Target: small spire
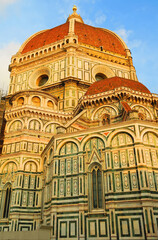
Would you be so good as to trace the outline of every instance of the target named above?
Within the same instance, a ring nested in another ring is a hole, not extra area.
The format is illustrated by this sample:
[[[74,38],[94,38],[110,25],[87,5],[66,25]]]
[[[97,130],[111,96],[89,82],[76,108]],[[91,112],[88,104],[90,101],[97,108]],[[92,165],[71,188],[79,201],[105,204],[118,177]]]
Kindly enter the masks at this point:
[[[70,15],[69,16],[67,20],[68,21],[70,21],[70,19],[74,19],[79,22],[84,23],[82,18],[81,17],[77,12],[77,8],[75,4],[72,9],[73,11],[74,12]]]
[[[72,10],[73,10],[74,13],[76,13],[77,9],[78,8],[74,5]]]

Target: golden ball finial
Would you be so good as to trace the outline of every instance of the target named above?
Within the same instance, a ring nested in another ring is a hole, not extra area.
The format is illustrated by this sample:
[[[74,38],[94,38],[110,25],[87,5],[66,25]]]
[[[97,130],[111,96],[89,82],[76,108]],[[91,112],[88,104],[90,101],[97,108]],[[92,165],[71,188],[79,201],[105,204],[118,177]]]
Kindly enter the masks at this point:
[[[73,8],[73,12],[76,12],[77,10],[77,8],[74,4]]]

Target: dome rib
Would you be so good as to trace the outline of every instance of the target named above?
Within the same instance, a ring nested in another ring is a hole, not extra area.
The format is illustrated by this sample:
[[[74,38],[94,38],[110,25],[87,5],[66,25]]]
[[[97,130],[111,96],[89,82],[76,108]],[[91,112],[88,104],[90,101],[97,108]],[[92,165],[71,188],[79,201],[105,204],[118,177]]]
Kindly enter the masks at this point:
[[[68,22],[61,25],[51,29],[49,29],[41,33],[40,33],[34,37],[29,41],[28,42],[24,47],[21,53],[23,54],[28,52],[42,47],[46,45],[48,45],[54,42],[64,39],[65,36],[68,35],[69,29],[69,22]]]
[[[75,29],[74,33],[78,36],[78,42],[81,43],[97,47],[97,48],[102,47],[104,50],[112,52],[126,56],[126,49],[121,40],[114,34],[110,31],[105,29],[98,28],[76,21],[75,22]],[[33,37],[24,44],[24,46],[21,52],[23,54],[40,48],[44,46],[58,41],[64,39],[64,37],[68,35],[69,31],[69,22],[67,22],[63,24],[54,28],[50,29],[40,32]]]
[[[126,56],[126,53],[125,48],[119,38],[111,32],[105,29],[98,28],[88,25],[79,22],[75,22],[75,33],[78,37],[78,41],[85,44],[94,46],[99,48],[100,47],[102,46],[104,50],[109,51],[120,54]]]

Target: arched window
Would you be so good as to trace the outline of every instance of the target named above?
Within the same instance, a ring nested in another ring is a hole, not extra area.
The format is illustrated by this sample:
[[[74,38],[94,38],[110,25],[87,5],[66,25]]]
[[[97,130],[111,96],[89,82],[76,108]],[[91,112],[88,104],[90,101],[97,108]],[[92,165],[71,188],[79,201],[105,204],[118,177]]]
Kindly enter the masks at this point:
[[[54,106],[53,102],[49,100],[47,103],[47,105],[48,107],[53,109],[54,107]]]
[[[4,192],[4,203],[3,214],[3,218],[8,218],[9,214],[10,205],[11,195],[11,186],[8,186]]]
[[[24,99],[25,98],[21,97],[17,100],[17,105],[20,106],[24,104]]]
[[[32,102],[34,106],[40,106],[41,105],[41,101],[39,97],[35,96],[32,98]]]
[[[26,163],[24,167],[24,170],[30,172],[37,172],[37,167],[36,163],[32,162],[34,161],[30,161]]]
[[[29,129],[32,130],[37,130],[37,131],[41,130],[41,123],[37,120],[31,120],[29,124]]]
[[[94,209],[103,208],[103,194],[102,177],[102,173],[98,165],[95,165],[92,169],[92,208]]]
[[[22,129],[22,122],[18,120],[16,121],[14,121],[10,126],[9,130],[10,132],[14,132],[18,131]]]

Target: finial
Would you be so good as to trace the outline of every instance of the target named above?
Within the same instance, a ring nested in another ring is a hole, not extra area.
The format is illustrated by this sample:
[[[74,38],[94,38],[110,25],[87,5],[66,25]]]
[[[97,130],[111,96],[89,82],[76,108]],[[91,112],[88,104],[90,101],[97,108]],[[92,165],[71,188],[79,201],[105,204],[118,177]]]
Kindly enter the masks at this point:
[[[77,10],[77,7],[74,5],[72,11],[73,9],[74,14]]]

